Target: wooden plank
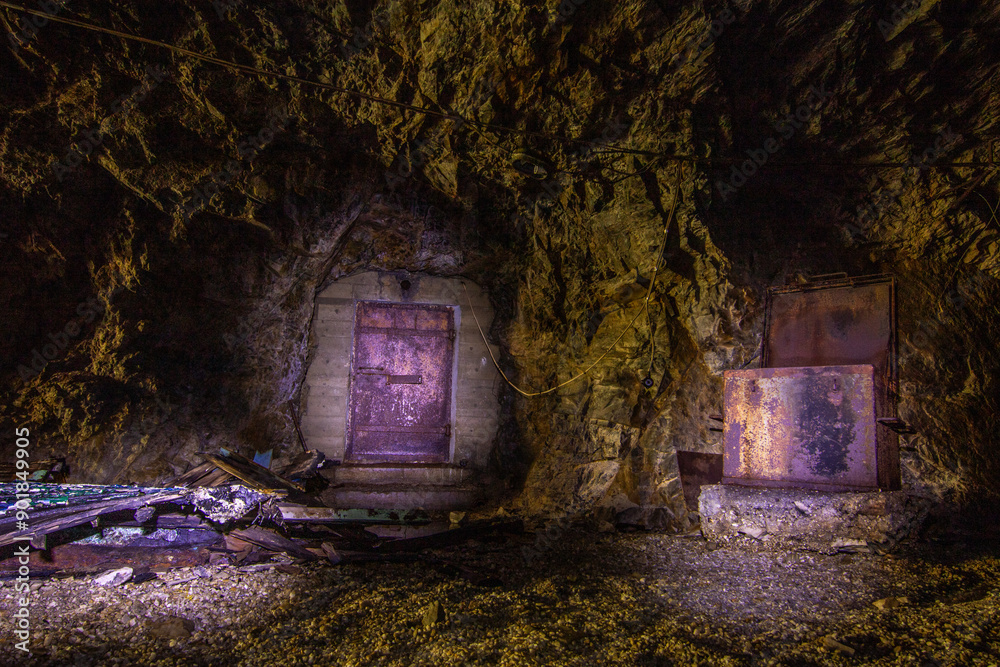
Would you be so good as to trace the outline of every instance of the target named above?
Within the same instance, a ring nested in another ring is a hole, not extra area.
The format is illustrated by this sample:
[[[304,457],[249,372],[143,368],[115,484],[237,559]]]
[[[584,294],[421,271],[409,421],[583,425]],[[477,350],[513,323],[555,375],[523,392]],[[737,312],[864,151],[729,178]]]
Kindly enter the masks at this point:
[[[221,469],[215,468],[214,472],[198,481],[198,486],[207,487],[215,487],[223,485],[232,480],[233,480],[233,476],[228,472]]]
[[[281,475],[289,479],[314,477],[318,472],[318,467],[325,460],[325,456],[322,452],[315,450],[310,450],[298,455],[285,469],[281,471]]]
[[[323,542],[322,548],[331,564],[367,562],[414,562],[420,559],[418,555],[407,553],[381,553],[377,551],[351,551],[335,548],[331,543]]]
[[[221,457],[209,453],[208,458],[219,468],[229,473],[244,482],[252,488],[263,491],[270,491],[278,488],[291,489],[299,491],[305,490],[299,485],[279,476],[234,452],[227,451]]]
[[[315,555],[292,540],[281,535],[274,531],[253,526],[248,528],[232,531],[228,535],[273,551],[285,552],[297,558],[312,560],[316,559]]]
[[[112,503],[98,503],[101,507],[89,507],[85,506],[74,514],[49,520],[34,524],[26,530],[0,535],[0,547],[10,545],[29,536],[37,537],[88,523],[102,514],[138,508],[143,506],[163,503],[187,497],[189,492],[164,491],[163,492],[131,498]]]
[[[215,469],[214,465],[208,462],[205,462],[188,471],[173,481],[171,486],[184,487],[193,486],[195,482]]]
[[[77,503],[69,506],[57,507],[51,509],[38,511],[31,513],[30,520],[33,525],[42,522],[53,521],[60,518],[72,515],[83,510],[114,506],[123,499],[111,499],[87,503]],[[7,533],[16,528],[17,522],[16,516],[11,516],[0,519],[0,533]]]
[[[32,577],[49,576],[57,573],[68,574],[89,574],[125,566],[131,566],[137,574],[153,571],[166,571],[174,568],[189,567],[208,564],[211,554],[209,548],[120,547],[100,546],[77,544],[55,545],[46,552],[32,552],[28,558]],[[0,576],[15,576],[21,564],[18,556],[0,561]]]

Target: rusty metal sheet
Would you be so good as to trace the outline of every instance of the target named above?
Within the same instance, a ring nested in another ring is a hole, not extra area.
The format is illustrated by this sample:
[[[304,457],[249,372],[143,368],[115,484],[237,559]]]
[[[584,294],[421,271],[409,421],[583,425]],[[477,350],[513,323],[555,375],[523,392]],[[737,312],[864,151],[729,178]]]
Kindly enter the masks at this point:
[[[724,483],[769,486],[784,486],[833,490],[870,490],[879,488],[874,367],[864,365],[751,369],[725,372]]]
[[[455,329],[453,307],[440,305],[358,302],[356,309],[346,459],[358,461],[444,462],[449,459],[451,436],[451,403]]]
[[[875,367],[878,381],[887,385],[895,385],[895,318],[894,285],[891,277],[874,276],[811,284],[781,287],[769,289],[766,315],[762,367],[789,367],[869,364]]]

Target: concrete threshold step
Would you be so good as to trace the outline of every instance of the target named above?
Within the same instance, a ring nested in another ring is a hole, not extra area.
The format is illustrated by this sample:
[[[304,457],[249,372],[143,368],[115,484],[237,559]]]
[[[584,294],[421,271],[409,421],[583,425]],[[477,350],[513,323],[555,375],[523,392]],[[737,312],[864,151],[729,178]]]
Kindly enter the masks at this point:
[[[352,484],[335,484],[321,493],[320,500],[329,507],[345,509],[349,508],[368,509],[396,509],[400,510],[421,509],[432,511],[470,509],[481,499],[482,488],[473,486],[394,484]]]
[[[333,483],[376,484],[424,484],[439,485],[460,484],[469,480],[473,470],[456,466],[428,465],[407,465],[377,464],[354,465],[342,465],[324,470],[323,475]]]

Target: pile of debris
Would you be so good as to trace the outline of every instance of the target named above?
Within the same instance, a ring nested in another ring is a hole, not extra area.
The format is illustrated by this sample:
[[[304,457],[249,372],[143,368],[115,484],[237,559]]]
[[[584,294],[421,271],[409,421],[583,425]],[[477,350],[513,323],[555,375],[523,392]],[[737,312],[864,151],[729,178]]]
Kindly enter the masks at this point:
[[[15,576],[21,564],[13,552],[27,541],[33,549],[29,564],[33,577],[121,571],[120,577],[151,578],[154,572],[226,562],[233,565],[263,567],[322,559],[334,564],[349,562],[436,560],[421,552],[496,532],[522,532],[520,520],[483,521],[460,526],[461,516],[435,517],[420,510],[403,511],[329,508],[318,503],[315,493],[325,484],[317,473],[324,456],[308,450],[277,472],[224,448],[162,489],[130,486],[29,483],[26,499],[23,483],[0,483],[0,578]]]

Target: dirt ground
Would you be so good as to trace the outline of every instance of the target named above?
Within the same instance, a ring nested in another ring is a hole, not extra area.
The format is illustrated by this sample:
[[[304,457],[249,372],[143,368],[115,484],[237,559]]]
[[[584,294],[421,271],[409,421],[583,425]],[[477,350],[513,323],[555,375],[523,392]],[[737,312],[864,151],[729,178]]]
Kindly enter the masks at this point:
[[[1000,542],[966,536],[904,544],[891,553],[848,553],[775,546],[746,536],[727,543],[709,543],[699,535],[600,534],[569,529],[548,546],[537,544],[533,535],[476,541],[426,554],[430,562],[329,565],[320,562],[252,572],[229,566],[171,571],[147,582],[100,588],[89,578],[38,580],[32,600],[32,656],[16,651],[9,621],[14,608],[12,581],[3,582],[0,598],[0,663],[15,665],[285,665],[390,666],[673,665],[1000,665]],[[523,557],[525,546],[540,552],[528,565]]]

